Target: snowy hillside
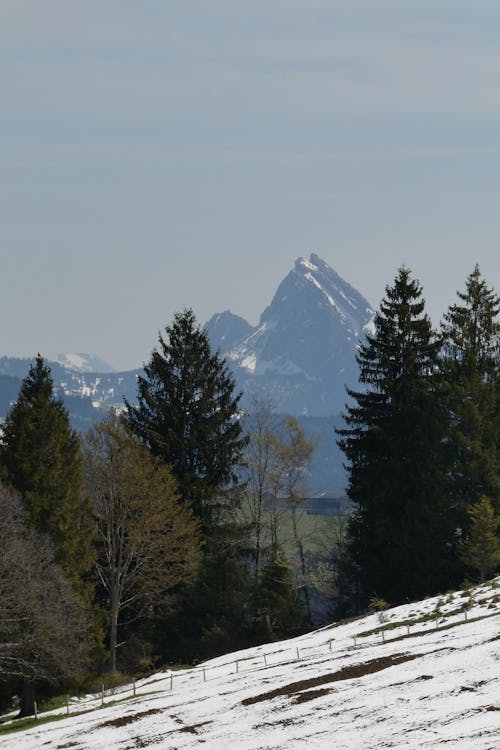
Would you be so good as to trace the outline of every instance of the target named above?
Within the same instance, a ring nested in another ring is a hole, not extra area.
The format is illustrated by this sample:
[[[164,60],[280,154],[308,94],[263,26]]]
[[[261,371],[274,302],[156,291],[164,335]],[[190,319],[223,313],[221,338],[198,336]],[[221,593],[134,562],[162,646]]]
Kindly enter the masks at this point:
[[[55,749],[156,748],[160,750],[202,747],[218,750],[255,750],[319,748],[342,750],[373,750],[381,748],[472,750],[496,750],[500,744],[500,577],[493,584],[388,610],[343,625],[328,627],[289,641],[267,645],[224,656],[187,671],[159,673],[137,683],[135,698],[131,686],[112,696],[106,696],[104,708],[99,695],[71,703],[71,715],[21,733],[0,736],[3,750]]]

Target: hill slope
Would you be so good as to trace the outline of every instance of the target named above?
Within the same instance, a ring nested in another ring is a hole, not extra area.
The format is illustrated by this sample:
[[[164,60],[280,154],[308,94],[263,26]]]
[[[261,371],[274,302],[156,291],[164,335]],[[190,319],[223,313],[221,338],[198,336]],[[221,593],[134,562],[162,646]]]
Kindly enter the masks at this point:
[[[325,628],[290,641],[262,646],[218,658],[189,671],[157,674],[137,684],[137,697],[131,697],[131,687],[107,700],[126,699],[120,703],[100,708],[100,698],[90,696],[72,706],[72,711],[87,710],[85,714],[66,717],[19,734],[2,736],[3,750],[28,750],[38,748],[118,748],[125,750],[136,748],[196,748],[254,750],[320,748],[342,750],[373,750],[383,748],[477,750],[496,750],[500,733],[500,650],[499,645],[500,581],[494,583],[441,599],[434,598],[386,611],[383,624],[377,614],[335,627]]]

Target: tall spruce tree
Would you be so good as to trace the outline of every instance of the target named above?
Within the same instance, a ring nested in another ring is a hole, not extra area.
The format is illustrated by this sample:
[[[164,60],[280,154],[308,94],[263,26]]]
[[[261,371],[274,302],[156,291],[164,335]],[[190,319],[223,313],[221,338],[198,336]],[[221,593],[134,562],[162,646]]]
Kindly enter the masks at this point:
[[[238,481],[237,471],[246,442],[237,417],[240,395],[235,395],[235,383],[224,361],[211,350],[207,335],[197,324],[193,311],[189,309],[175,315],[172,325],[166,327],[166,338],[159,334],[159,350],[153,351],[150,361],[144,368],[145,376],[138,379],[138,405],[134,406],[127,402],[127,420],[133,432],[138,435],[156,456],[169,465],[176,480],[181,499],[190,505],[195,515],[201,520],[203,529],[206,533],[218,522],[224,503],[225,491]]]
[[[498,319],[500,299],[486,284],[477,265],[466,281],[465,292],[458,292],[458,302],[450,306],[442,325],[443,345],[442,368],[444,397],[450,417],[450,465],[451,493],[459,515],[462,536],[466,538],[470,527],[471,517],[468,511],[485,495],[491,499],[496,510],[500,515],[500,401],[500,323]]]
[[[19,492],[24,501],[31,524],[36,530],[49,536],[53,544],[56,560],[77,585],[81,585],[83,576],[89,571],[94,559],[92,542],[93,538],[92,510],[89,502],[82,493],[82,457],[78,435],[70,426],[68,414],[62,402],[55,396],[51,371],[39,354],[21,386],[18,398],[6,417],[0,448],[0,473],[4,482]]]
[[[357,357],[363,391],[347,391],[353,400],[344,416],[346,427],[340,431],[339,444],[348,459],[349,481],[348,494],[355,504],[356,510],[350,521],[348,551],[361,588],[364,604],[375,593],[393,604],[422,596],[448,586],[451,573],[454,538],[454,520],[449,512],[446,488],[446,459],[443,440],[446,429],[446,417],[437,395],[436,370],[440,344],[425,313],[421,287],[404,266],[399,271],[392,286],[386,287],[386,295],[375,318],[375,331],[360,348]]]

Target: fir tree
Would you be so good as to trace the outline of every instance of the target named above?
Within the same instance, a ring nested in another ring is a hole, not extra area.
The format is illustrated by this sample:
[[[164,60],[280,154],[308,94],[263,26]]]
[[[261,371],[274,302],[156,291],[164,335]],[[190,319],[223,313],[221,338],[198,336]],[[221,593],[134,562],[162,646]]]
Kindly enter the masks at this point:
[[[468,509],[477,503],[483,495],[489,495],[498,513],[500,510],[500,456],[499,452],[500,422],[499,396],[500,382],[499,356],[500,352],[500,324],[498,317],[500,298],[488,287],[477,265],[466,281],[465,292],[458,292],[459,301],[450,307],[443,320],[443,354],[442,361],[443,393],[450,417],[450,467],[451,491],[459,516],[459,524],[463,537],[467,536],[470,520]]]
[[[6,418],[0,448],[0,473],[5,482],[20,493],[24,501],[31,524],[37,531],[49,535],[54,546],[56,560],[75,582],[80,585],[83,577],[89,570],[94,559],[92,543],[93,538],[92,513],[89,501],[84,496],[82,490],[82,459],[78,435],[70,426],[68,414],[61,401],[55,397],[51,371],[39,354],[21,386],[18,398]]]
[[[153,351],[150,362],[145,366],[145,376],[138,379],[138,407],[127,402],[127,419],[133,432],[138,435],[156,456],[169,465],[176,480],[181,499],[190,505],[195,515],[200,518],[205,532],[217,523],[225,498],[225,491],[237,482],[237,471],[246,442],[237,417],[240,395],[235,395],[235,383],[224,362],[217,353],[211,351],[207,335],[197,325],[193,311],[189,309],[175,315],[172,325],[166,327],[166,338],[159,334],[159,350]]]
[[[262,636],[267,640],[275,640],[289,636],[302,630],[305,624],[306,620],[294,583],[292,573],[284,552],[280,546],[272,545],[268,559],[263,569],[256,595],[256,607],[262,627]]]
[[[479,572],[481,584],[488,573],[495,572],[500,563],[500,519],[495,513],[490,499],[483,495],[478,503],[472,506],[468,511],[471,521],[471,525],[469,537],[464,543],[461,551],[463,559],[466,565]]]
[[[425,313],[421,287],[404,267],[399,270],[393,285],[386,288],[386,295],[375,318],[375,331],[359,349],[360,382],[366,389],[358,392],[348,391],[353,400],[345,416],[346,428],[340,431],[340,445],[348,460],[349,479],[348,494],[355,504],[356,510],[349,525],[349,556],[363,592],[365,604],[375,594],[393,603],[423,596],[448,585],[453,552],[454,520],[449,512],[445,483],[446,465],[443,443],[446,427],[446,419],[437,394],[435,374],[440,344]]]

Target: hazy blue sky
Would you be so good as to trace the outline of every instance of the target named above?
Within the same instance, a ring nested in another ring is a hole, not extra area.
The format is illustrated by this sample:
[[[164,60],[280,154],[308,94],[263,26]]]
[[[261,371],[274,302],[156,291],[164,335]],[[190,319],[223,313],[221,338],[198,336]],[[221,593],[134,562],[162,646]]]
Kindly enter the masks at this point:
[[[296,258],[315,251],[376,306],[402,261],[421,279],[432,318],[438,320],[477,261],[490,284],[498,287],[500,271],[500,5],[498,0],[121,0],[0,0],[0,110],[1,354],[52,356],[65,350],[97,353],[121,369],[140,365],[148,357],[158,333],[175,311],[191,305],[202,323],[214,312],[229,308],[254,323]]]

